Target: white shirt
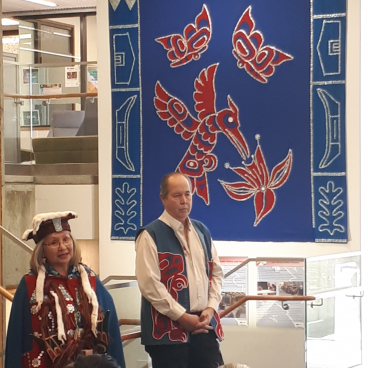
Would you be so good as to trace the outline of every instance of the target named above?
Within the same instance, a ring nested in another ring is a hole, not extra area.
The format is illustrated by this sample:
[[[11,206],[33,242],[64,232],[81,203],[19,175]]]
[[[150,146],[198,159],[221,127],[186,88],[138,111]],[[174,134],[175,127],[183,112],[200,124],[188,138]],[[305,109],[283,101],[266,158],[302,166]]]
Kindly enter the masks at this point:
[[[208,285],[209,281],[206,272],[205,257],[203,247],[195,230],[191,222],[189,220],[188,244],[186,241],[184,231],[184,225],[165,212],[158,218],[163,222],[172,228],[183,248],[186,265],[189,290],[190,304],[191,308],[190,312],[198,312],[203,310],[208,307],[212,307],[216,312],[221,299],[221,294],[223,274],[216,250],[212,242],[213,271],[210,290],[208,294]],[[164,285],[160,280],[161,278],[158,261],[157,247],[153,240],[145,229],[139,236],[136,241],[136,274],[140,290],[142,294],[153,306],[157,311],[167,316],[171,319],[175,321],[185,313],[185,308],[173,299]]]

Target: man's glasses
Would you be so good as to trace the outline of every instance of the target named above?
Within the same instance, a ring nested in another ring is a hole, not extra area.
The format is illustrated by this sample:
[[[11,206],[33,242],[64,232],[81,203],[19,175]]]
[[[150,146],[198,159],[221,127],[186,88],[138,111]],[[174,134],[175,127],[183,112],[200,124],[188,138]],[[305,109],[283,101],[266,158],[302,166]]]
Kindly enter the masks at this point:
[[[65,237],[60,240],[54,240],[49,243],[43,243],[43,245],[48,247],[55,248],[59,248],[62,243],[65,246],[70,246],[72,243],[72,238],[68,236],[66,237]]]

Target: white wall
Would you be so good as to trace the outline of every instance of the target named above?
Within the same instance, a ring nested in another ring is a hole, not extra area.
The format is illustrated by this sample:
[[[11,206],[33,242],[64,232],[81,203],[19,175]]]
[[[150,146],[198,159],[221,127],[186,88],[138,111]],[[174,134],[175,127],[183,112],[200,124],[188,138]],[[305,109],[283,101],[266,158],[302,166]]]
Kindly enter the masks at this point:
[[[77,213],[79,217],[70,221],[73,235],[77,239],[98,239],[98,190],[97,185],[36,185],[35,190],[35,213],[39,213],[61,211],[73,211]]]
[[[361,134],[360,140],[361,144],[361,215],[362,230],[361,232],[362,254],[362,284],[365,289],[365,296],[368,292],[367,286],[368,284],[368,251],[367,247],[368,241],[368,193],[366,189],[368,186],[367,162],[368,162],[368,123],[368,71],[364,66],[368,65],[368,21],[368,2],[363,0],[361,4],[361,45],[364,45],[361,49]],[[362,346],[365,347],[368,345],[368,317],[367,313],[362,315],[362,321],[363,335]],[[368,349],[364,348],[363,351],[363,366],[368,368]],[[368,311],[368,301],[366,297],[362,299],[362,311]]]
[[[97,24],[97,17],[95,16],[89,16],[85,19],[87,19],[87,61],[97,61],[97,35],[98,31]]]

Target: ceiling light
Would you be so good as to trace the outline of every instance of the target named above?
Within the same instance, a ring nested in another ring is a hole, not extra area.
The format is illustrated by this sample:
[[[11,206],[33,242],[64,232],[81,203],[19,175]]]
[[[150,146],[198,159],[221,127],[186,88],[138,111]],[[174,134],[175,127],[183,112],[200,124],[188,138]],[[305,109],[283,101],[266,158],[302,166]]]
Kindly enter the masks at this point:
[[[69,37],[70,39],[71,35],[69,34],[64,34],[56,32],[53,32],[54,35],[65,37]]]
[[[21,39],[31,39],[32,37],[32,35],[30,34],[20,34],[19,37]]]
[[[56,7],[58,5],[56,4],[55,3],[43,0],[22,0],[25,1],[30,2],[46,6],[52,7]]]
[[[7,18],[3,18],[2,21],[2,25],[4,26],[19,25],[19,21],[18,21],[11,19]]]
[[[24,26],[20,25],[19,28],[21,29],[36,30],[35,28],[31,27]]]

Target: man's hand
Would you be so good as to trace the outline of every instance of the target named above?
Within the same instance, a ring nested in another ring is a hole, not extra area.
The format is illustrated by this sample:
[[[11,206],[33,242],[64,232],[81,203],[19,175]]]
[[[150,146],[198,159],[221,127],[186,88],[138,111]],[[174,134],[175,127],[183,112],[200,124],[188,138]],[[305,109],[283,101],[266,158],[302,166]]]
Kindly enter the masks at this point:
[[[208,333],[209,330],[213,330],[212,325],[211,327],[210,322],[215,312],[213,308],[209,307],[202,311],[202,312],[199,318],[199,323],[197,324],[197,328],[191,333],[195,334],[204,333]]]
[[[203,310],[200,316],[188,314],[189,313],[184,313],[177,321],[186,329],[194,334],[204,333],[208,333],[209,330],[213,330],[212,325],[211,327],[210,322],[214,314],[214,310],[211,308],[207,308]]]
[[[211,324],[210,323],[213,317],[215,312],[213,308],[209,307],[202,311],[200,318],[200,321],[203,322],[207,321],[207,324]]]
[[[196,330],[197,326],[200,322],[200,317],[196,315],[192,315],[187,313],[184,313],[177,321],[186,329],[191,332],[195,330]]]

